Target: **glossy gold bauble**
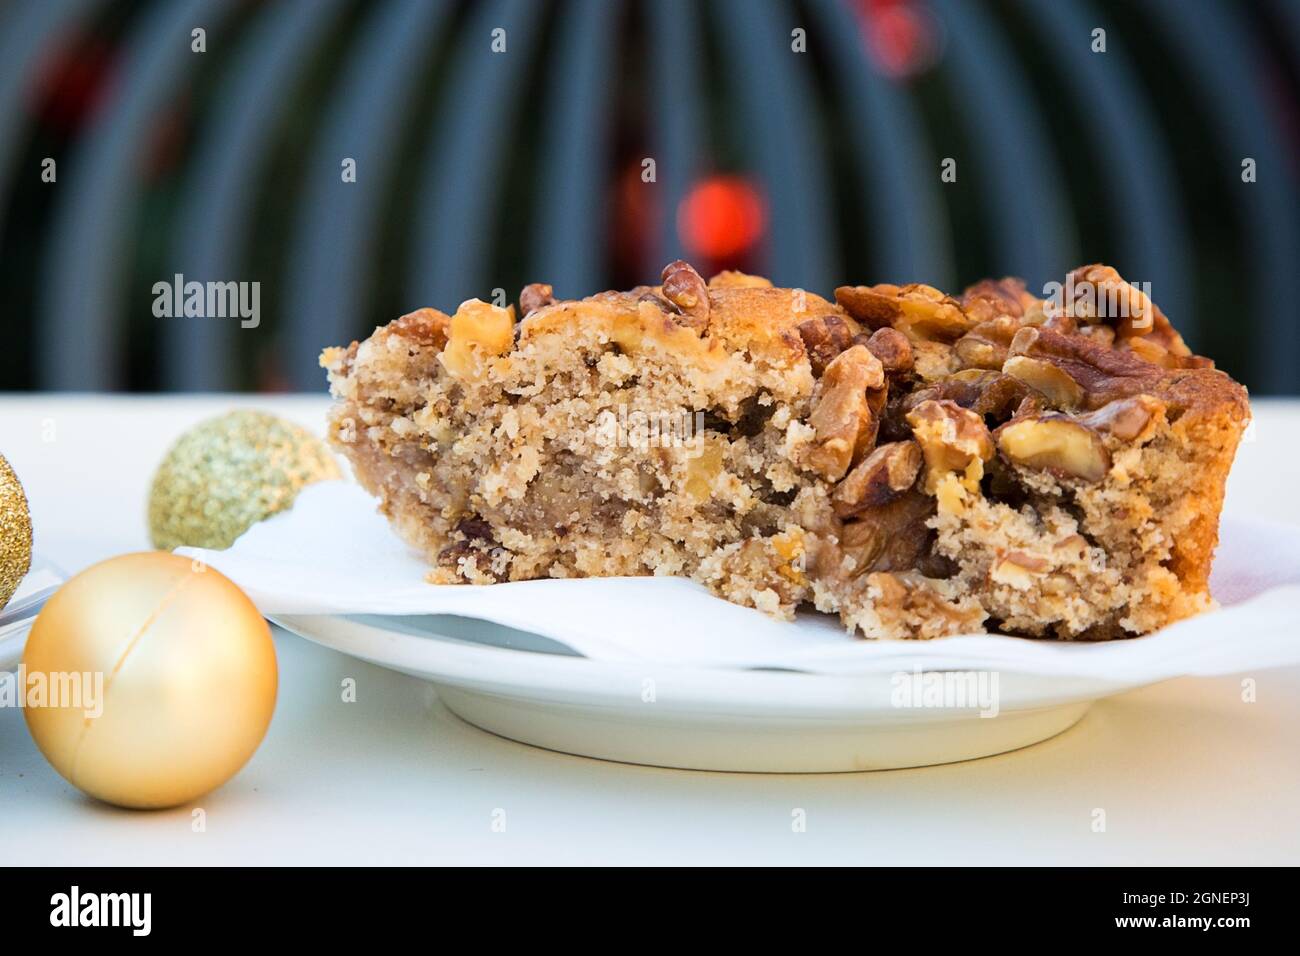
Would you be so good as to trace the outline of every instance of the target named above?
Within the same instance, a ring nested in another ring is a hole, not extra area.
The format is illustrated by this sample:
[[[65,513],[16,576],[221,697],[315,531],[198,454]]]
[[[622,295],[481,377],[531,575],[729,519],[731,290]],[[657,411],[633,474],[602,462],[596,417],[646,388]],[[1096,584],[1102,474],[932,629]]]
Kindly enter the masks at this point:
[[[28,686],[41,679],[50,692],[44,706],[33,706],[30,689],[24,713],[31,733],[40,750],[62,776],[89,795],[124,807],[155,808],[187,803],[229,780],[255,752],[271,720],[277,693],[277,663],[268,626],[247,596],[219,572],[181,556],[158,552],[122,555],[93,566],[68,581],[47,603],[33,626],[22,662]],[[82,689],[79,700],[65,691],[74,683]],[[63,696],[53,692],[62,682]]]
[[[148,520],[153,546],[167,551],[183,545],[225,550],[252,525],[290,507],[301,489],[312,482],[342,477],[337,463],[323,442],[302,428],[267,413],[239,410],[202,423],[182,435],[165,457],[156,472],[149,497]]]
[[[28,504],[24,491],[15,474],[4,456],[0,454],[0,609],[4,608],[29,570],[32,556],[32,527]]]

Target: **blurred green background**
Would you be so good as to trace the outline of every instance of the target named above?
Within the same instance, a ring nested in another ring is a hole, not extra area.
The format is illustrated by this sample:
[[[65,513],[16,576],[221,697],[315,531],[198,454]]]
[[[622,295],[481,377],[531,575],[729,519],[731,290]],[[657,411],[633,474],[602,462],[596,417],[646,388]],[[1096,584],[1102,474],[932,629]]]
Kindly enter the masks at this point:
[[[548,280],[565,297],[655,280],[662,263],[682,255],[707,271],[736,266],[826,294],[840,282],[923,281],[954,291],[986,275],[1019,274],[1037,288],[1083,262],[1106,261],[1150,290],[1192,344],[1258,393],[1300,393],[1300,310],[1293,290],[1300,254],[1300,0],[475,0],[152,0],[8,0],[0,19],[0,389],[323,390],[316,354],[423,304],[450,310],[461,300]],[[237,317],[156,317],[154,286],[179,274],[189,281],[259,283],[258,325],[245,329]]]

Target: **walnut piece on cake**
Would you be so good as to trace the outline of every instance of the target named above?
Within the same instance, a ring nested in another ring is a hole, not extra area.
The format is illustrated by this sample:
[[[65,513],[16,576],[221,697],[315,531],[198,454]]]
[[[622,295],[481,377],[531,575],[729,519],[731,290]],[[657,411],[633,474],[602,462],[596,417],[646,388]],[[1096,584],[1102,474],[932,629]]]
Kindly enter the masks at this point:
[[[543,283],[524,288],[517,311],[470,299],[451,314],[421,308],[322,358],[335,398],[329,434],[401,537],[428,558],[431,583],[488,583],[549,577],[664,574],[691,577],[726,599],[789,619],[801,606],[839,614],[847,627],[869,638],[928,638],[982,630],[1067,639],[1108,639],[1143,634],[1212,606],[1208,579],[1227,473],[1249,415],[1245,389],[1190,351],[1156,304],[1107,266],[1086,266],[1071,274],[1060,302],[1037,299],[1016,279],[984,280],[955,298],[925,285],[844,286],[830,299],[732,271],[706,280],[680,260],[665,267],[661,284],[565,302]]]

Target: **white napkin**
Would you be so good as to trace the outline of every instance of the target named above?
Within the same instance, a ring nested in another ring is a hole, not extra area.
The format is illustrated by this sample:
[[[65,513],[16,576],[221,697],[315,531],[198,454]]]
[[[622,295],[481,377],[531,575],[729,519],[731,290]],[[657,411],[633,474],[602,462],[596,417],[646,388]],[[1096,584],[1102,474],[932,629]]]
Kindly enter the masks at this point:
[[[55,565],[37,554],[33,559],[30,569],[7,604],[0,611],[0,672],[15,669],[21,660],[27,637],[35,618],[46,601],[61,585],[67,576]]]
[[[1293,621],[1300,604],[1300,534],[1292,528],[1226,520],[1212,587],[1225,608],[1175,625],[1144,638],[1096,644],[1030,640],[996,635],[959,636],[932,641],[881,642],[852,639],[833,616],[809,613],[790,624],[716,598],[699,585],[679,578],[623,578],[542,580],[486,586],[434,586],[424,580],[428,565],[399,541],[364,490],[348,482],[323,482],[304,489],[293,509],[253,527],[226,551],[181,548],[179,552],[206,562],[239,584],[265,614],[447,614],[486,620],[551,638],[589,658],[693,666],[790,669],[843,674],[923,666],[928,669],[988,669],[1092,677],[1125,686],[1176,676],[1226,674],[1300,662],[1300,639]]]

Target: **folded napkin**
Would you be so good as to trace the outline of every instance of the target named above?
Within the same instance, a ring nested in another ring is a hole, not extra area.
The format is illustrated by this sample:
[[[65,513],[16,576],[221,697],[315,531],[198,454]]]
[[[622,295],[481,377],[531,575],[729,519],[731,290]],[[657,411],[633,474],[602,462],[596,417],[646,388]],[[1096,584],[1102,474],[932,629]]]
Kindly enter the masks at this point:
[[[54,564],[37,555],[33,559],[31,566],[8,603],[0,611],[0,672],[15,669],[21,660],[27,636],[36,617],[48,598],[54,594],[66,578],[65,574]]]
[[[710,667],[775,668],[846,674],[919,666],[929,669],[989,669],[1090,677],[1122,687],[1187,674],[1212,675],[1300,663],[1300,640],[1293,622],[1300,600],[1300,532],[1293,528],[1226,519],[1212,588],[1225,607],[1139,639],[1095,644],[1034,640],[996,635],[972,635],[929,641],[879,642],[853,639],[833,616],[808,612],[791,624],[721,600],[693,582],[673,577],[542,580],[486,586],[437,586],[426,583],[427,564],[397,539],[369,496],[349,482],[324,482],[305,488],[292,509],[253,527],[228,550],[178,549],[221,571],[242,587],[266,615],[326,614],[453,615],[485,620],[548,637],[594,659]]]

